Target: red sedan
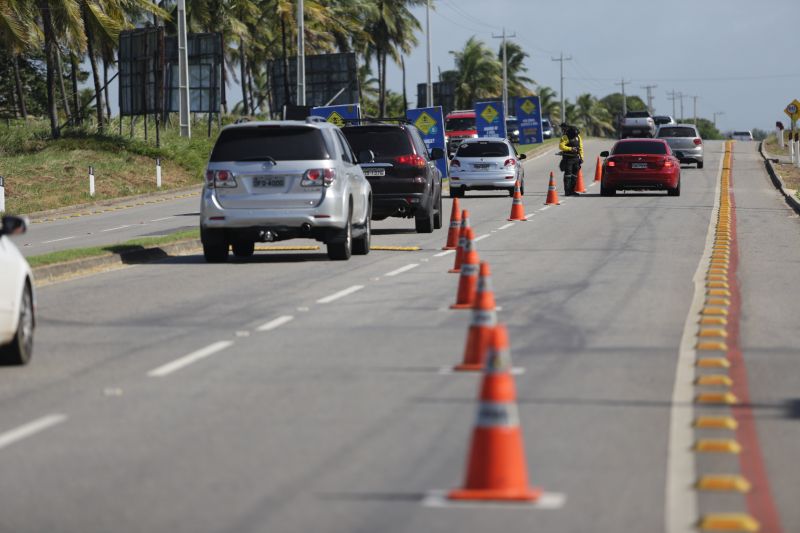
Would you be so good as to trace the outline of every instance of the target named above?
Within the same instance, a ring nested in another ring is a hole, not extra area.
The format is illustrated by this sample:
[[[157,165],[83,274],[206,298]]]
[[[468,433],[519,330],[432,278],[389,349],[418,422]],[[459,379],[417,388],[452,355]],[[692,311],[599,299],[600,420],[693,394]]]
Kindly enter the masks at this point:
[[[680,196],[680,160],[672,152],[667,142],[661,139],[628,139],[618,141],[613,147],[610,153],[606,151],[600,153],[605,159],[600,190],[602,196],[614,196],[617,190],[666,190],[669,196]]]

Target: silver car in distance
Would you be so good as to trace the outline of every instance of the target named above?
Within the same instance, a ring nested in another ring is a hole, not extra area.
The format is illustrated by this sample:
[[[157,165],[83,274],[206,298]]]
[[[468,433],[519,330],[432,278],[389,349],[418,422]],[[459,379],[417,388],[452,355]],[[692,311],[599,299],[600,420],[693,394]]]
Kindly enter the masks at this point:
[[[482,138],[465,139],[458,147],[450,163],[450,197],[463,197],[467,190],[505,190],[513,197],[515,183],[519,178],[521,189],[524,195],[524,171],[521,160],[527,157],[523,154],[518,154],[512,143],[506,139],[498,137],[486,137]]]

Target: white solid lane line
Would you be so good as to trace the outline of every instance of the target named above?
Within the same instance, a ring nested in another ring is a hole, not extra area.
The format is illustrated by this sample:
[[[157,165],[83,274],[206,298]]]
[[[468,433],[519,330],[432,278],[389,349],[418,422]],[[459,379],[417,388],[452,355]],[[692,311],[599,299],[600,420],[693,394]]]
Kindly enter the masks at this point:
[[[410,270],[419,266],[419,264],[415,263],[414,263],[403,266],[384,275],[387,277],[392,277],[400,274]]]
[[[491,234],[485,234],[483,235],[482,235],[473,239],[473,242],[477,242],[484,239],[491,236],[489,235]]]
[[[270,331],[279,327],[291,321],[294,317],[290,315],[285,315],[274,319],[268,322],[257,328],[257,331]]]
[[[164,217],[151,220],[150,222],[157,222],[167,220],[175,217],[173,216],[167,216],[169,217]]]
[[[52,240],[44,241],[42,241],[42,244],[47,244],[52,243],[59,242],[76,238],[75,236],[71,236],[69,237],[61,238]]]
[[[433,257],[442,257],[450,254],[455,252],[455,250],[448,250],[444,251],[436,254],[435,253]]]
[[[101,230],[101,232],[108,232],[126,228],[129,227],[133,226],[131,225],[124,225],[116,227]]]
[[[65,421],[68,417],[62,414],[50,414],[18,427],[4,433],[0,434],[0,450],[14,443],[24,439],[42,431]]]
[[[537,210],[540,211],[544,211],[550,208],[549,204],[548,206],[545,206]]]
[[[498,228],[498,230],[504,230],[509,228],[513,226],[514,225],[513,222],[510,222]]]
[[[153,377],[163,377],[168,375],[187,366],[227,348],[233,344],[233,341],[219,341],[159,367],[148,372],[148,376]]]
[[[317,300],[317,303],[323,304],[327,304],[356,292],[364,288],[364,285],[355,285],[348,288],[333,294]]]

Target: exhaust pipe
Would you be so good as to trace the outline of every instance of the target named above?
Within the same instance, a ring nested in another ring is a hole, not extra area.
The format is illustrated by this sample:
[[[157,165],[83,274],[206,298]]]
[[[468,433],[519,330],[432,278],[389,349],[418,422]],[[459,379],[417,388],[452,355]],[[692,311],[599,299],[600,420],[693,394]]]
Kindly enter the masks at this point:
[[[405,206],[402,206],[398,208],[399,215],[400,214],[405,214],[407,210]]]
[[[311,224],[307,223],[303,223],[301,227],[302,231],[306,233],[309,233],[311,230]]]
[[[272,231],[268,230],[259,230],[258,236],[260,241],[263,242],[273,242],[275,239],[275,235]]]

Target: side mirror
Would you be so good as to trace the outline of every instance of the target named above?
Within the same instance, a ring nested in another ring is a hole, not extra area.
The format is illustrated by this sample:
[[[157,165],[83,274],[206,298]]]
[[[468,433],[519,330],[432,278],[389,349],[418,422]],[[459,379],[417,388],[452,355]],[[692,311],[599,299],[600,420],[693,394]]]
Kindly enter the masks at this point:
[[[523,153],[518,155],[518,159],[523,160],[521,159],[526,159],[527,155]]]
[[[25,218],[16,216],[4,216],[2,219],[2,228],[0,228],[0,235],[19,235],[25,233],[27,229],[27,221]]]
[[[358,155],[358,163],[373,163],[375,160],[375,153],[371,150],[361,150]]]
[[[438,160],[444,158],[444,150],[440,148],[433,148],[430,153],[430,156],[431,160]]]
[[[606,158],[609,156],[609,151],[602,151],[600,154],[601,157]]]

